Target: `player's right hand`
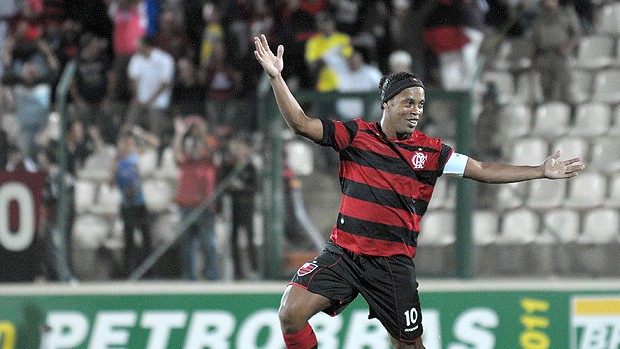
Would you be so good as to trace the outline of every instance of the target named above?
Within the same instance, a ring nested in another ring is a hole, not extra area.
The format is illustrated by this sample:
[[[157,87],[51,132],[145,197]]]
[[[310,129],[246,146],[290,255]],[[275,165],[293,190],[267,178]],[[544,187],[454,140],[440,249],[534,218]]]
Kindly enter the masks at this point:
[[[260,38],[256,37],[254,38],[255,48],[256,48],[254,52],[256,58],[259,62],[268,75],[272,78],[278,76],[281,72],[283,68],[283,55],[284,47],[281,45],[278,46],[277,51],[277,56],[273,54],[269,46],[265,35],[261,34]]]

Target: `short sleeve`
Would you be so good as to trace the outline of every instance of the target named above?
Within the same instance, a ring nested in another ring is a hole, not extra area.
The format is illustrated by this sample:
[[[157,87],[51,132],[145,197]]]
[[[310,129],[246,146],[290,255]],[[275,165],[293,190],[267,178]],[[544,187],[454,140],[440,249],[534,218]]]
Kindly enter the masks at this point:
[[[339,152],[349,146],[353,141],[359,128],[356,120],[352,120],[344,122],[332,120],[325,120],[321,119],[323,126],[323,138],[319,144],[323,146],[329,146]]]

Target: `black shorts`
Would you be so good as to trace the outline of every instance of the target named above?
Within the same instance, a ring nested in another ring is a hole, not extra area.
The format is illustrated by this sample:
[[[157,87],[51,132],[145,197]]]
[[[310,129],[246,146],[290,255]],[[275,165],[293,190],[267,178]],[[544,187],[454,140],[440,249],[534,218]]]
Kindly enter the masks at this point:
[[[386,257],[362,255],[356,254],[340,247],[330,240],[318,257],[302,266],[292,278],[291,284],[304,288],[313,293],[325,296],[332,301],[332,305],[323,311],[332,316],[337,315],[361,293],[369,305],[369,319],[376,318],[381,322],[391,336],[402,342],[412,342],[422,335],[422,317],[418,293],[413,260],[407,256],[401,255]]]

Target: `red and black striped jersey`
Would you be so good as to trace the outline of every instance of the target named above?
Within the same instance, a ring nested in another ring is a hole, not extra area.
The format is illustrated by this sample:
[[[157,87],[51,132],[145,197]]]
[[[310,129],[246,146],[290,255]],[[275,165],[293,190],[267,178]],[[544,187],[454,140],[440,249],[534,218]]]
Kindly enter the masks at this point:
[[[332,229],[331,239],[337,244],[355,253],[379,256],[387,256],[403,254],[413,258],[416,252],[417,239],[420,229],[420,220],[426,211],[433,192],[436,181],[442,174],[445,165],[453,151],[451,147],[442,143],[440,139],[430,137],[419,131],[415,130],[408,139],[400,140],[388,138],[382,130],[379,123],[369,123],[360,119],[344,122],[323,119],[323,138],[320,145],[333,147],[340,155],[339,175],[342,192],[342,197],[336,226]]]

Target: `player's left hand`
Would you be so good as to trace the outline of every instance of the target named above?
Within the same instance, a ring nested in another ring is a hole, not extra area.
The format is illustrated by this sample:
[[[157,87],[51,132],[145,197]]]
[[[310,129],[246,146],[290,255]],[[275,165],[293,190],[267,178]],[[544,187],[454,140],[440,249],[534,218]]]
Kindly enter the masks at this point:
[[[560,150],[558,150],[546,159],[543,164],[544,177],[550,179],[557,179],[568,178],[576,176],[578,172],[584,169],[584,165],[580,164],[575,164],[580,161],[580,158],[575,158],[563,161],[557,161],[561,154]]]

